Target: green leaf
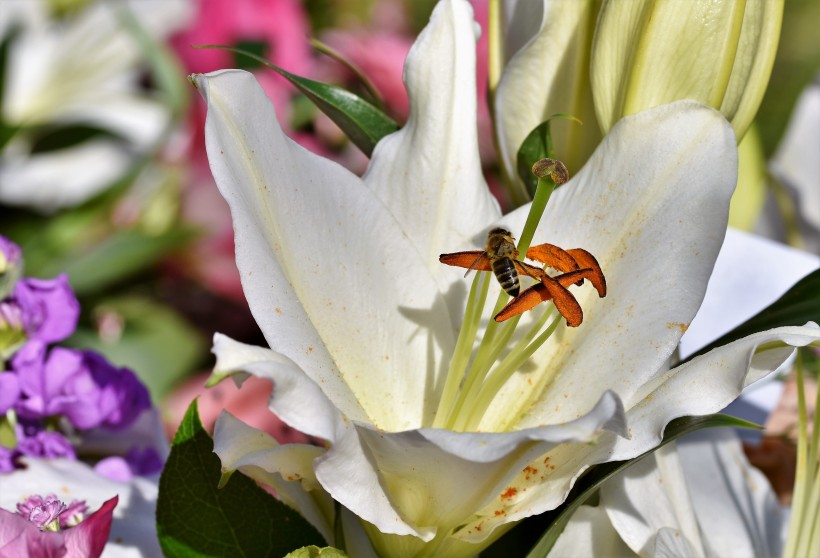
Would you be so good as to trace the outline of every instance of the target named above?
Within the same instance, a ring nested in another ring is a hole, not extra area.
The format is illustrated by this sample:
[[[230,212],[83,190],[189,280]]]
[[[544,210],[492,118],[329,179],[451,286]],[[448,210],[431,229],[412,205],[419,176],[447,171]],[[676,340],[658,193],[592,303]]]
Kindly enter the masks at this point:
[[[347,554],[338,549],[331,547],[320,548],[316,546],[310,546],[301,548],[288,554],[285,558],[347,558]]]
[[[358,96],[340,87],[319,82],[293,74],[252,53],[228,46],[206,45],[196,48],[217,48],[231,51],[254,59],[283,76],[305,95],[336,124],[340,127],[355,145],[369,157],[379,140],[400,128],[398,124],[390,117],[370,103]]]
[[[176,229],[156,235],[133,229],[123,229],[115,231],[92,246],[77,246],[55,258],[50,260],[37,270],[38,276],[52,277],[62,272],[68,273],[71,284],[78,296],[101,291],[155,264],[165,255],[183,247],[195,237],[194,230]]]
[[[752,334],[768,330],[776,327],[802,325],[809,321],[820,323],[820,268],[801,279],[776,301],[745,322],[710,344],[686,358],[684,362],[711,350]]]
[[[201,426],[195,400],[189,408],[175,436],[171,452],[160,479],[157,506],[157,529],[160,543],[165,557],[227,557],[284,556],[295,549],[312,545],[325,546],[321,535],[299,514],[277,500],[241,473],[233,474],[222,489],[217,489],[221,474],[220,460],[213,452],[213,442]]]
[[[665,429],[663,440],[659,446],[631,460],[600,464],[589,469],[573,488],[564,504],[555,510],[545,515],[549,526],[538,542],[528,554],[526,558],[543,558],[547,556],[558,538],[566,526],[574,512],[594,494],[603,482],[652,453],[659,448],[684,435],[705,428],[724,427],[747,428],[761,428],[757,425],[728,415],[714,414],[700,417],[680,417],[670,422]]]
[[[527,136],[523,142],[517,154],[517,169],[519,176],[524,183],[531,198],[535,195],[538,179],[532,172],[532,165],[544,158],[554,159],[555,155],[551,137],[550,124],[553,119],[566,119],[581,123],[578,119],[570,115],[559,113],[552,116],[534,128]]]
[[[172,388],[191,373],[206,366],[209,355],[207,351],[209,345],[200,332],[169,307],[139,296],[125,296],[103,300],[94,306],[92,313],[98,318],[121,325],[121,332],[116,340],[102,340],[96,330],[80,326],[65,344],[78,348],[94,350],[101,353],[114,364],[132,369],[147,386],[153,401],[162,401]]]

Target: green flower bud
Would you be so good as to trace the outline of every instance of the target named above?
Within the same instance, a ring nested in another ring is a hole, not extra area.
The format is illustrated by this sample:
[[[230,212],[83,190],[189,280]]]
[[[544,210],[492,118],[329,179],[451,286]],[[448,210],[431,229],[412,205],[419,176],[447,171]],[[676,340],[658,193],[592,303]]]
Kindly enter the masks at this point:
[[[605,0],[600,14],[592,51],[591,78],[596,115],[603,132],[607,131],[623,116],[680,99],[694,99],[721,111],[732,124],[739,142],[753,120],[769,80],[779,38],[783,11],[783,0]]]

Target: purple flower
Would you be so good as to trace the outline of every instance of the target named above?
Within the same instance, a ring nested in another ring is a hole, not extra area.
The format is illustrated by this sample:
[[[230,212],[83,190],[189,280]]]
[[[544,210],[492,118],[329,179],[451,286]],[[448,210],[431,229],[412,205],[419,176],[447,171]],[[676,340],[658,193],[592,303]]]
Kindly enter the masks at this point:
[[[60,530],[56,528],[52,528],[52,524],[59,528],[59,517],[67,508],[66,504],[59,500],[55,494],[49,494],[44,497],[37,495],[29,496],[24,502],[16,504],[18,513],[36,525],[42,530]]]
[[[124,429],[131,425],[142,412],[150,407],[150,398],[147,390],[131,370],[124,368],[116,368],[101,356],[91,351],[78,351],[59,347],[53,348],[45,359],[45,347],[37,343],[29,343],[14,356],[13,367],[19,373],[21,389],[26,398],[18,404],[17,409],[21,417],[32,419],[43,418],[55,415],[63,415],[78,429],[85,430],[100,427],[116,430]]]
[[[36,339],[46,343],[62,341],[71,335],[76,327],[80,309],[79,304],[68,282],[68,278],[64,273],[55,278],[47,280],[31,278],[23,279],[17,282],[12,294],[12,299],[21,309],[24,327],[29,339]]]
[[[85,517],[88,512],[88,507],[84,500],[73,500],[62,513],[60,516],[60,528],[64,529],[78,525]]]
[[[129,482],[134,476],[146,476],[160,472],[163,467],[163,461],[156,449],[152,447],[139,448],[135,447],[129,450],[125,457],[119,456],[113,456],[100,460],[94,468],[96,472],[105,477],[118,482]]]
[[[0,372],[0,416],[5,415],[8,410],[16,404],[20,396],[21,392],[17,375],[13,372],[9,371]]]
[[[18,428],[18,439],[17,450],[23,455],[46,458],[57,458],[62,457],[72,459],[76,459],[76,453],[73,446],[68,439],[58,432],[41,430],[33,432],[24,432],[28,429],[22,429]]]
[[[21,453],[15,449],[10,448],[0,445],[0,474],[9,473],[20,467],[17,461]]]
[[[37,525],[41,530],[45,528],[55,520],[59,520],[59,529],[65,529],[79,524],[87,513],[88,507],[84,501],[74,500],[68,505],[58,499],[55,494],[49,494],[44,497],[37,495],[29,496],[24,502],[16,504],[18,513]]]

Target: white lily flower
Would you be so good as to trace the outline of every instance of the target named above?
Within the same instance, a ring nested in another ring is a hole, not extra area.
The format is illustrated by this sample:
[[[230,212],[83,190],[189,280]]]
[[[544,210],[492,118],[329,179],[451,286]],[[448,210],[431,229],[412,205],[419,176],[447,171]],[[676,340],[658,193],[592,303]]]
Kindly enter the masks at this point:
[[[127,483],[116,482],[100,475],[84,462],[68,459],[44,459],[23,457],[26,467],[0,476],[0,507],[15,512],[16,505],[32,495],[55,494],[67,504],[74,500],[84,500],[91,511],[98,509],[102,503],[116,495],[120,497],[115,510],[109,539],[101,558],[136,558],[162,555],[156,534],[155,513],[158,490],[157,479],[135,477]]]
[[[3,124],[16,132],[0,151],[0,199],[3,203],[29,206],[42,211],[50,211],[83,202],[123,176],[137,158],[153,148],[169,124],[171,115],[160,99],[152,98],[140,86],[140,71],[145,62],[143,49],[138,40],[123,24],[119,6],[97,1],[60,20],[50,17],[50,3],[46,0],[5,0],[0,22],[0,38],[9,39],[1,108]],[[160,40],[185,23],[191,7],[187,0],[133,0],[125,4],[150,36]],[[36,143],[43,128],[57,128],[87,125],[107,133],[59,150],[41,150]]]
[[[549,555],[553,558],[576,556],[660,556],[686,558],[693,557],[780,556],[783,545],[784,513],[765,476],[748,463],[737,436],[731,430],[708,431],[680,443],[667,445],[603,484],[598,507],[581,506],[574,514]]]
[[[303,149],[284,135],[267,98],[251,74],[231,69],[193,78],[208,104],[206,140],[212,173],[233,214],[239,268],[246,297],[271,349],[250,347],[217,335],[215,379],[244,372],[272,379],[276,385],[269,406],[288,425],[328,442],[327,448],[281,448],[226,415],[218,423],[215,443],[226,473],[237,469],[273,487],[326,534],[333,531],[326,512],[328,495],[359,517],[377,553],[382,556],[473,556],[518,520],[559,506],[578,476],[592,464],[633,457],[658,445],[665,425],[676,416],[716,412],[737,396],[741,388],[787,357],[792,347],[820,339],[817,327],[785,328],[745,339],[670,371],[666,363],[698,307],[725,231],[729,199],[736,180],[736,146],[731,127],[718,112],[693,102],[680,102],[635,115],[616,125],[580,173],[554,193],[534,240],[584,247],[597,256],[613,289],[604,301],[587,285],[576,292],[586,315],[582,327],[569,329],[554,321],[555,332],[547,341],[530,339],[539,350],[513,367],[513,343],[539,331],[522,328],[552,315],[540,309],[532,312],[494,358],[502,359],[478,393],[453,407],[443,396],[451,362],[469,358],[474,339],[457,342],[466,290],[461,273],[438,264],[439,253],[476,247],[501,216],[480,174],[475,123],[474,36],[471,8],[462,0],[441,1],[406,60],[405,75],[412,111],[406,127],[379,143],[363,179]],[[501,220],[514,231],[521,231],[528,208],[524,207]],[[463,369],[448,378],[458,386]]]

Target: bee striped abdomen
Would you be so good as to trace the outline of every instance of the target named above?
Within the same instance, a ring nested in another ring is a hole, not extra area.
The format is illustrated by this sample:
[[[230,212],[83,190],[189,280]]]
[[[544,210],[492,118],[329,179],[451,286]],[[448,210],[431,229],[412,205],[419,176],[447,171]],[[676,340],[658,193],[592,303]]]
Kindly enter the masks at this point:
[[[505,257],[496,259],[492,261],[492,269],[499,283],[506,293],[513,297],[518,297],[520,290],[520,283],[516,269],[512,259]]]

